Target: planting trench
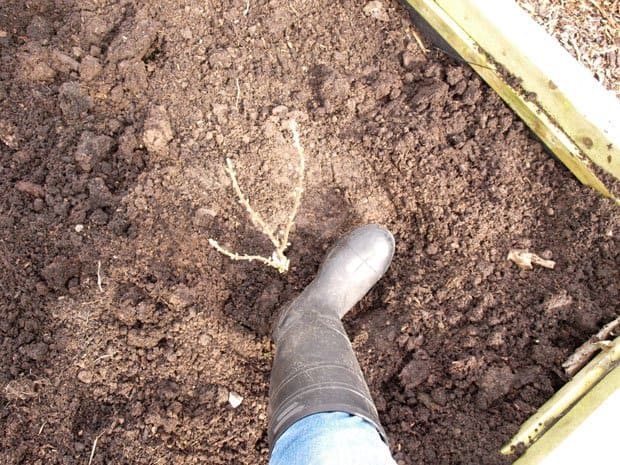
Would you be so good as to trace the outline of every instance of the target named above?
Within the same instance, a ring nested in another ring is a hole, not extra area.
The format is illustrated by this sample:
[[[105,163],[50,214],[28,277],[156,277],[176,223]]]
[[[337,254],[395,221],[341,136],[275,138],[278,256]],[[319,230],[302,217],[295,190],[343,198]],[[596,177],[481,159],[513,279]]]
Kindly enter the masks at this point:
[[[560,364],[620,308],[618,235],[620,219],[617,207],[581,185],[537,143],[499,98],[470,70],[435,49],[425,56],[415,41],[407,13],[397,2],[384,1],[385,15],[365,16],[363,2],[241,1],[8,1],[0,4],[0,261],[1,316],[0,321],[0,456],[6,464],[77,464],[105,464],[265,463],[268,379],[273,350],[267,332],[274,312],[310,281],[328,247],[344,232],[362,223],[379,222],[393,231],[397,242],[395,261],[385,277],[345,321],[399,464],[510,463],[496,452],[526,418],[565,382]],[[289,273],[282,275],[261,265],[228,261],[207,244],[210,236],[238,251],[270,254],[269,243],[255,231],[235,199],[223,168],[226,156],[235,160],[240,182],[258,209],[275,224],[286,219],[297,160],[286,122],[296,119],[307,154],[306,191],[291,239]],[[511,248],[525,248],[557,261],[557,268],[522,271],[505,258]],[[227,403],[230,390],[245,398],[236,410]]]

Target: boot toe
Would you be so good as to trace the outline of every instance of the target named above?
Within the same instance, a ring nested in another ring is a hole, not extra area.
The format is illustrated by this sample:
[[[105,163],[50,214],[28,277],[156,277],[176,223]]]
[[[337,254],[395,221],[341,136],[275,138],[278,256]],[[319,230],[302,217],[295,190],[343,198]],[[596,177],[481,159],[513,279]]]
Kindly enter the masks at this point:
[[[380,226],[371,224],[356,229],[341,239],[331,250],[323,263],[314,283],[314,291],[321,295],[324,302],[329,302],[337,311],[341,317],[365,295],[381,277],[390,265],[394,251],[394,238],[388,230]]]
[[[343,239],[343,245],[351,251],[351,255],[344,261],[347,271],[352,273],[356,273],[363,269],[363,272],[376,275],[378,279],[382,276],[389,266],[394,252],[394,239],[391,233],[386,229],[377,225],[372,224],[357,228],[348,236]]]

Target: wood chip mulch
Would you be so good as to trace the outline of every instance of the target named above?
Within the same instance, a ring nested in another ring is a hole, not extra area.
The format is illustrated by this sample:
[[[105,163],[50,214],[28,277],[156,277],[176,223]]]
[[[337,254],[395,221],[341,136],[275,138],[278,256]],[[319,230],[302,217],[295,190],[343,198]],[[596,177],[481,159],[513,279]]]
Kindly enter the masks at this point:
[[[616,0],[517,0],[518,4],[522,7],[553,36],[578,60],[593,72],[596,79],[620,98],[620,2]]]

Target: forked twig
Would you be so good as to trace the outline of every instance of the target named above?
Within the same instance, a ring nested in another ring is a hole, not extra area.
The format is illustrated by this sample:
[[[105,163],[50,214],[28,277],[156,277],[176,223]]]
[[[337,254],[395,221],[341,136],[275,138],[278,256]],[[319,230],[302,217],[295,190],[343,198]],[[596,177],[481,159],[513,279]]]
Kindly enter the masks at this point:
[[[297,184],[293,190],[293,204],[282,232],[275,231],[251,205],[248,198],[243,192],[239,184],[232,160],[227,157],[226,162],[226,171],[232,182],[232,186],[239,201],[249,215],[253,225],[269,239],[275,248],[270,258],[258,255],[240,254],[233,252],[222,246],[214,239],[209,238],[209,244],[219,252],[233,260],[252,261],[259,261],[276,269],[281,273],[288,271],[290,261],[284,254],[289,245],[289,236],[301,203],[301,199],[304,191],[303,187],[305,172],[305,153],[300,141],[297,123],[293,119],[290,123],[290,129],[293,136],[293,144],[299,156],[299,162]]]

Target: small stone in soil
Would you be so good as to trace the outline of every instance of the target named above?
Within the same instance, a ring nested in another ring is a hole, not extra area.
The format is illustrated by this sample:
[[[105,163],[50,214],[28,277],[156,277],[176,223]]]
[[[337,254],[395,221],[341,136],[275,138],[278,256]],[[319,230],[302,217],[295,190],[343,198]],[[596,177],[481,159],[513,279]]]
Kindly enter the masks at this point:
[[[230,405],[234,408],[236,408],[240,406],[243,400],[243,397],[236,393],[232,391],[230,391],[228,397],[228,401]]]
[[[198,341],[200,345],[204,347],[209,346],[212,342],[213,338],[208,334],[205,333],[205,334],[200,335],[199,339]]]
[[[82,382],[83,383],[88,384],[92,383],[93,379],[93,377],[92,372],[91,372],[87,370],[81,370],[77,375],[78,380]]]
[[[210,224],[213,219],[217,214],[217,213],[214,209],[206,207],[202,207],[198,209],[197,208],[193,221],[196,226],[206,226]]]

